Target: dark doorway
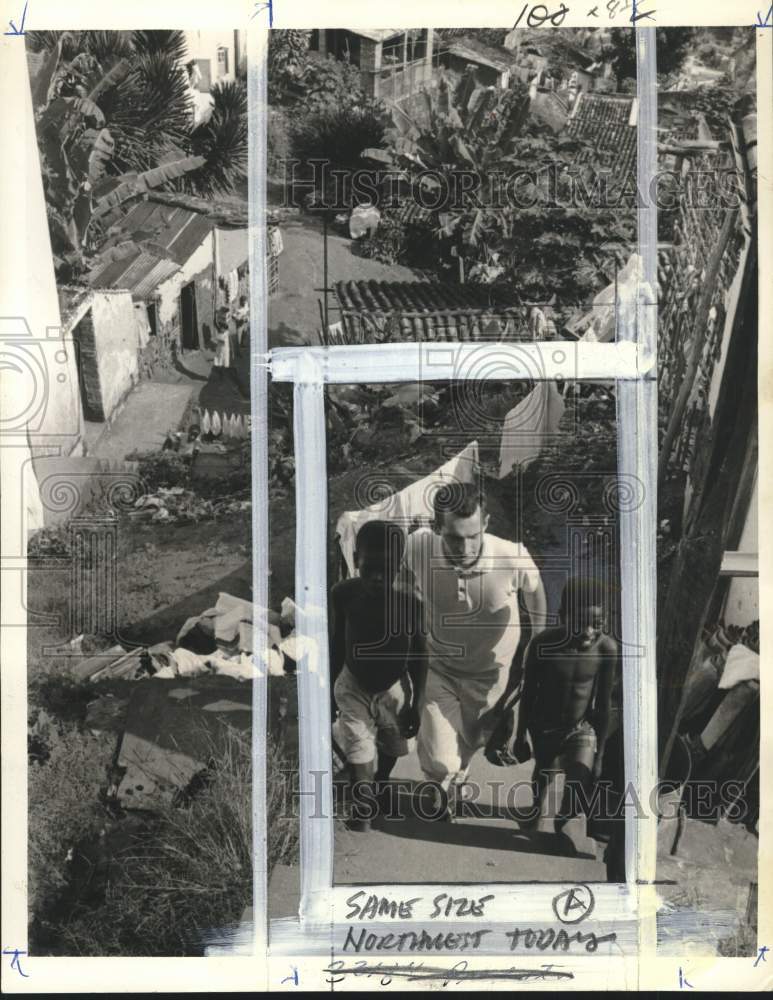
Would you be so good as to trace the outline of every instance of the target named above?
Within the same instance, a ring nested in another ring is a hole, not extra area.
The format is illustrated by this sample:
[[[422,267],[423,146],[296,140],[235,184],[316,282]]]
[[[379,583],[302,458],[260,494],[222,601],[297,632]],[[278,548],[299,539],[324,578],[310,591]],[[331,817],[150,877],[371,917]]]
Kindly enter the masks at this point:
[[[72,330],[72,337],[75,350],[82,411],[84,420],[90,422],[103,422],[105,418],[102,402],[99,373],[96,356],[96,348],[92,313],[90,308]]]
[[[195,283],[191,282],[182,288],[180,296],[181,330],[181,340],[183,350],[197,350],[199,346],[199,340],[195,288]]]
[[[157,336],[157,307],[155,303],[147,303],[147,314],[150,331],[150,336]]]

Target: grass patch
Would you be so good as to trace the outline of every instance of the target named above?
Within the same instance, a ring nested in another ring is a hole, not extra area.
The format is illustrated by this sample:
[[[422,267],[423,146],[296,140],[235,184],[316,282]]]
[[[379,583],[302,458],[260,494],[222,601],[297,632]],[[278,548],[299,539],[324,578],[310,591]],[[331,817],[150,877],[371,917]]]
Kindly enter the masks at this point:
[[[47,918],[37,919],[37,953],[94,956],[200,956],[211,930],[237,924],[252,898],[252,771],[250,738],[230,728],[211,761],[206,781],[194,796],[164,808],[154,818],[129,817],[116,823],[96,842],[85,842],[78,848],[88,876],[70,878],[56,905],[51,905]]]

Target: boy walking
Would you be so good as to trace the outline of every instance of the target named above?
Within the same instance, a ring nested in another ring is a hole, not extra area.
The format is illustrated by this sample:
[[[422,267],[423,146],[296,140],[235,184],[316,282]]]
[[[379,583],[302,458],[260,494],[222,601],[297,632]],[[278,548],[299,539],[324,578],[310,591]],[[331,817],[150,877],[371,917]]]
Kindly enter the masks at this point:
[[[535,760],[535,809],[538,821],[542,816],[543,804],[553,773],[559,770],[565,771],[566,781],[562,802],[554,824],[556,834],[562,833],[566,824],[576,813],[577,800],[581,792],[586,803],[593,783],[600,777],[609,728],[612,690],[620,656],[618,643],[607,634],[606,599],[603,586],[592,578],[572,578],[565,585],[561,601],[559,626],[547,629],[532,639],[526,653],[525,671],[515,746],[515,757],[526,759],[524,743],[527,729],[531,737]]]
[[[387,521],[369,521],[360,528],[355,545],[355,562],[359,575],[336,584],[332,590],[331,674],[335,704],[339,710],[337,729],[353,778],[353,813],[349,828],[362,832],[369,831],[376,792],[382,789],[397,760],[408,753],[407,740],[418,731],[418,705],[423,694],[425,677],[420,629],[421,608],[415,597],[393,586],[406,544],[402,528]]]

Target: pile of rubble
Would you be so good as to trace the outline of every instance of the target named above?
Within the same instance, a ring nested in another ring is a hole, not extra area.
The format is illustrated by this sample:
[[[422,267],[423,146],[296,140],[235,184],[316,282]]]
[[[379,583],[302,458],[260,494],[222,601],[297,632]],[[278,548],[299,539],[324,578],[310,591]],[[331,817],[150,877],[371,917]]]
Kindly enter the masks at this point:
[[[220,499],[207,499],[190,490],[179,486],[167,488],[160,487],[156,492],[138,497],[133,509],[127,515],[133,520],[176,523],[196,522],[251,509],[251,500],[231,497]]]
[[[283,601],[281,614],[268,610],[259,630],[268,636],[268,650],[258,651],[254,650],[255,628],[252,602],[221,592],[215,606],[185,621],[174,640],[128,650],[118,644],[78,662],[70,672],[79,681],[98,681],[108,679],[126,679],[192,677],[208,674],[218,674],[247,681],[263,675],[255,658],[262,657],[268,674],[277,676],[295,672],[298,641],[295,631],[295,603],[288,597]],[[70,644],[77,648],[78,640]]]

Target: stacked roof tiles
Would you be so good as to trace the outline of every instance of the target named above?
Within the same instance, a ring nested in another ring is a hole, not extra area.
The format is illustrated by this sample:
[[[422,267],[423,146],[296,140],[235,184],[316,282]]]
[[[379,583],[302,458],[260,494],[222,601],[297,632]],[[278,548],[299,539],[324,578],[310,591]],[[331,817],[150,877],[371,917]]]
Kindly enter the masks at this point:
[[[637,146],[636,111],[634,107],[635,97],[623,94],[582,93],[578,97],[575,106],[566,126],[568,133],[574,138],[589,142],[594,149],[586,158],[596,155],[603,165],[608,166],[615,177],[621,178],[634,171]]]
[[[527,326],[520,307],[491,305],[486,290],[479,287],[430,281],[406,282],[369,281],[360,280],[335,283],[335,293],[340,310],[347,343],[439,340],[448,341],[493,340],[507,339],[520,340],[530,339]]]

